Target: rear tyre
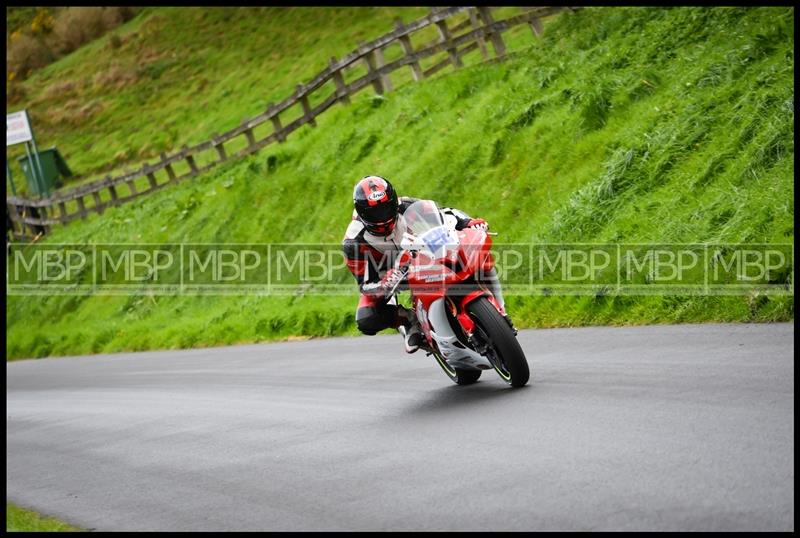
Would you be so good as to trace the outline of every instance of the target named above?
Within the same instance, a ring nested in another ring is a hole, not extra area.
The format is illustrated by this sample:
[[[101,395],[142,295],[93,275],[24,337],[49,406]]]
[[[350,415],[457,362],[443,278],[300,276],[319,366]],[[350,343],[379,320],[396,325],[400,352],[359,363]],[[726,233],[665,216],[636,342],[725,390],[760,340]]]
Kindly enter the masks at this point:
[[[454,382],[459,385],[469,385],[475,383],[480,378],[482,371],[480,370],[470,370],[453,368],[442,358],[436,353],[434,353],[437,362],[448,377]]]
[[[454,381],[460,385],[467,385],[475,383],[480,377],[482,372],[481,370],[468,370],[458,369],[456,370],[458,378]]]
[[[466,305],[467,311],[475,322],[477,335],[486,345],[486,355],[501,378],[513,387],[522,387],[528,382],[530,375],[528,364],[523,351],[510,326],[493,305],[483,296]]]

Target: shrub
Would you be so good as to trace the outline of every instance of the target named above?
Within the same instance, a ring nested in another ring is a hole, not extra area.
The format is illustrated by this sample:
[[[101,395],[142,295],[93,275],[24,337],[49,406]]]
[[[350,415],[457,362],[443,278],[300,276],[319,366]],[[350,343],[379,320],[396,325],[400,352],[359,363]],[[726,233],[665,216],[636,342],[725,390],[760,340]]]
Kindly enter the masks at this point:
[[[25,78],[30,71],[44,66],[54,60],[53,54],[41,39],[25,33],[15,32],[12,36],[7,52],[7,67],[10,72],[15,73],[15,78]]]
[[[127,71],[117,66],[112,66],[104,71],[99,72],[92,78],[92,84],[96,90],[118,90],[137,81],[137,77],[136,73]]]
[[[97,7],[75,7],[66,10],[61,14],[56,22],[53,32],[56,38],[55,46],[57,51],[62,54],[66,54],[76,49],[85,43],[102,35],[106,27],[106,22],[103,12],[105,8]]]
[[[31,23],[31,31],[35,34],[47,34],[51,32],[54,26],[55,20],[51,13],[46,9],[42,8],[38,8],[35,16]]]
[[[13,73],[17,79],[25,79],[31,71],[42,67],[54,61],[58,58],[103,35],[110,30],[132,18],[136,13],[136,8],[117,6],[114,7],[71,7],[61,9],[54,18],[47,10],[38,10],[30,25],[25,31],[19,30],[13,32],[8,40],[7,57],[7,71]],[[114,48],[121,46],[122,40],[117,36],[112,36],[110,44]]]
[[[7,100],[7,105],[13,105],[22,101],[26,98],[27,94],[21,83],[9,76],[15,74],[9,71],[7,79],[7,88],[6,92]]]

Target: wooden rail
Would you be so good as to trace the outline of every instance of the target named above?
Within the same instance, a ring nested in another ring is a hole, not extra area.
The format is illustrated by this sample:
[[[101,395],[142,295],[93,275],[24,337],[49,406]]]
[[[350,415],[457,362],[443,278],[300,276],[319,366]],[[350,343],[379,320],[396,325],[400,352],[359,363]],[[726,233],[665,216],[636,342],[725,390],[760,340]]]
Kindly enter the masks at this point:
[[[274,142],[283,142],[289,134],[306,124],[316,126],[316,117],[338,102],[349,103],[352,96],[371,85],[378,95],[392,90],[391,73],[406,67],[410,68],[415,81],[432,76],[448,66],[461,67],[463,56],[479,49],[484,60],[496,60],[506,57],[506,48],[502,34],[514,26],[529,24],[534,36],[539,36],[542,30],[540,19],[565,9],[574,10],[579,8],[559,7],[519,8],[521,13],[495,22],[491,7],[448,7],[432,9],[429,14],[406,25],[397,19],[394,30],[372,41],[360,44],[357,49],[338,60],[333,57],[323,70],[305,84],[298,84],[293,93],[278,103],[270,103],[262,113],[242,121],[240,125],[207,141],[190,147],[184,146],[172,155],[162,154],[157,162],[144,164],[115,177],[111,175],[38,200],[7,196],[7,223],[10,227],[9,233],[16,238],[35,236],[46,233],[49,227],[87,218],[90,213],[101,213],[108,207],[118,206],[204,172],[219,164],[251,154]],[[437,29],[438,38],[413,47],[411,37],[432,26]],[[309,97],[323,88],[329,81],[333,81],[333,92],[315,106],[311,106]],[[389,63],[384,62],[384,49],[399,43],[405,55]],[[299,103],[302,115],[284,124],[280,116]],[[366,67],[367,73],[349,84],[345,75],[348,71]],[[271,125],[271,132],[259,139],[253,131],[263,124]],[[246,143],[243,149],[233,152],[224,146],[237,139]],[[439,55],[443,58],[426,69],[422,69],[420,61]],[[196,162],[203,152],[213,158],[201,167]],[[188,170],[179,175],[175,169],[179,163]],[[489,44],[494,53],[492,59]]]

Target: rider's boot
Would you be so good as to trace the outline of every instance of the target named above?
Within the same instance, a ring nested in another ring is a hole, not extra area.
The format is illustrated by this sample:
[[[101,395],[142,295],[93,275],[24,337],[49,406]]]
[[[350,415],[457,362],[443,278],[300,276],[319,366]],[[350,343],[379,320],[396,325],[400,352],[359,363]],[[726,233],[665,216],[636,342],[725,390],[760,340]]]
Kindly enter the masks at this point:
[[[405,351],[410,354],[417,351],[423,342],[423,335],[421,330],[417,324],[413,324],[409,330],[404,327],[401,327],[401,333],[404,334],[405,342]]]
[[[413,311],[399,305],[398,310],[398,315],[401,319],[401,325],[399,325],[398,330],[404,337],[405,351],[410,354],[417,351],[424,341],[423,334],[420,328]]]

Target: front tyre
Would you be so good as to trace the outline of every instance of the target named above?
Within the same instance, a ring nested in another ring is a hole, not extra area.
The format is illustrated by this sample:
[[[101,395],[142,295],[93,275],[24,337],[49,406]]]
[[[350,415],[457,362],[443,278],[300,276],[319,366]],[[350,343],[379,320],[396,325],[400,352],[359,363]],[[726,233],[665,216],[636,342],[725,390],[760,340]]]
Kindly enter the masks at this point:
[[[523,351],[510,326],[492,304],[483,296],[466,305],[467,311],[476,324],[475,334],[485,347],[485,354],[490,361],[501,378],[513,387],[522,387],[528,382],[530,375],[528,364]]]

